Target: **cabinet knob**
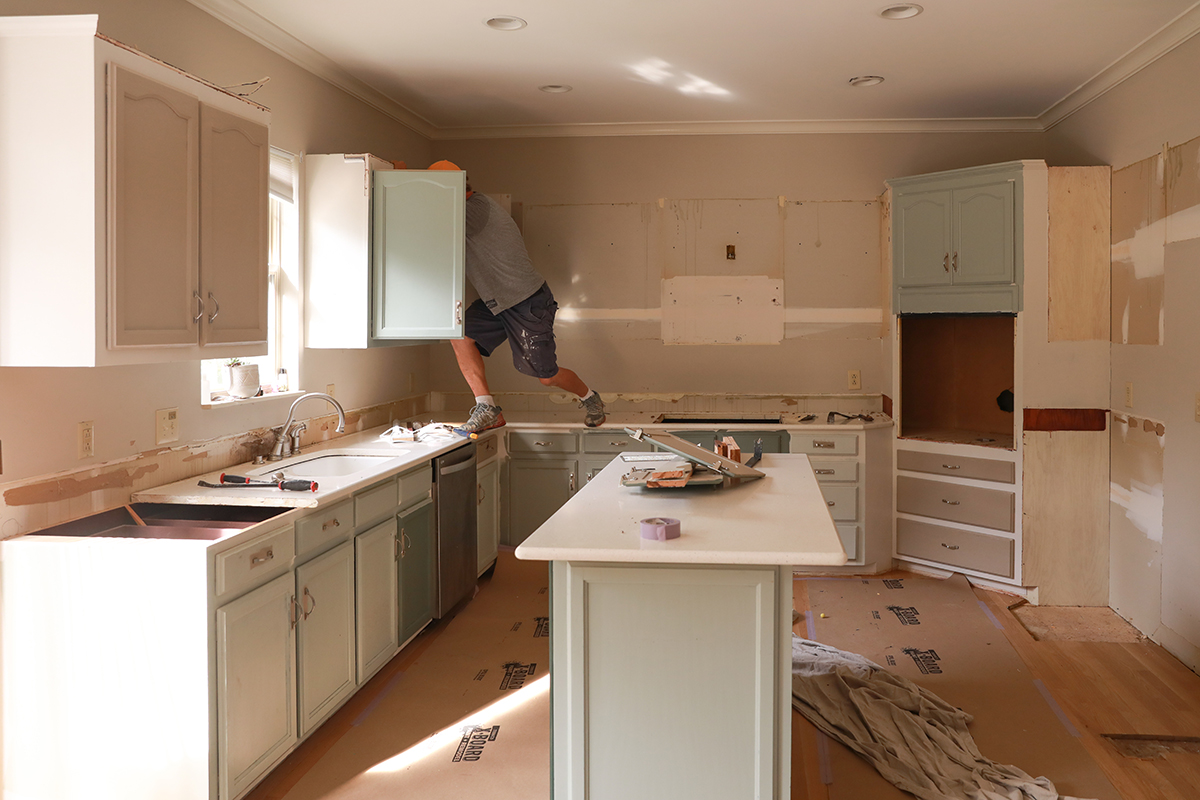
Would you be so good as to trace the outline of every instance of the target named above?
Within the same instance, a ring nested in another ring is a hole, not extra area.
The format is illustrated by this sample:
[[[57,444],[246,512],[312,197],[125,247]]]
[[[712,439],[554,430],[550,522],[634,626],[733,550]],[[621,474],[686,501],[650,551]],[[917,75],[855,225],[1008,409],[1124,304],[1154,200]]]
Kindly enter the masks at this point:
[[[835,501],[827,501],[827,506],[832,507],[836,505]]]

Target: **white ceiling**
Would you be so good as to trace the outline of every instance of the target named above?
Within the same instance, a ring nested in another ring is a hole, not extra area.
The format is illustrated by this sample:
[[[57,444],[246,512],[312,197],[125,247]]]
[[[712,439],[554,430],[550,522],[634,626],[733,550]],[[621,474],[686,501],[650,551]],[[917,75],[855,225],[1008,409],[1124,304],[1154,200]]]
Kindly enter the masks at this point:
[[[1043,130],[1200,31],[1200,2],[1192,0],[918,0],[925,12],[908,20],[887,20],[877,14],[890,0],[540,0],[437,0],[423,3],[378,0],[190,0],[198,6],[433,138],[695,132],[926,130]],[[495,31],[483,22],[500,14],[524,18],[528,27],[514,31]],[[884,83],[864,89],[848,85],[857,75],[882,75]],[[548,84],[570,84],[569,94],[547,94],[537,87]]]

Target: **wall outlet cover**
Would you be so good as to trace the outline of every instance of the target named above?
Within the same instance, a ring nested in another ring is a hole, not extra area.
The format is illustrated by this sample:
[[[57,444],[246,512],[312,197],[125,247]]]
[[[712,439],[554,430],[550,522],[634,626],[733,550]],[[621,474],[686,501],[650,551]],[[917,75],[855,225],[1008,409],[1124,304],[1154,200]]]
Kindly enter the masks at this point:
[[[94,430],[94,421],[79,422],[77,431],[78,457],[80,459],[94,457],[95,453]]]
[[[1126,408],[1134,408],[1133,393],[1133,382],[1125,382],[1125,395],[1124,404]]]
[[[848,373],[848,388],[852,390],[857,390],[862,388],[861,371],[859,370],[850,370]]]
[[[332,397],[336,397],[335,392],[335,384],[331,383],[326,386],[325,393]]]

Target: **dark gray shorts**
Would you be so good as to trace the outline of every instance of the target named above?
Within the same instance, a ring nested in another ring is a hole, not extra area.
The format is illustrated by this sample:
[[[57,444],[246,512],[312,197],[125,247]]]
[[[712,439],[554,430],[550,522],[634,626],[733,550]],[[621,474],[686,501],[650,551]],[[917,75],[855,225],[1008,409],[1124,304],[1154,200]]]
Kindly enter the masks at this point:
[[[552,378],[558,371],[553,330],[554,317],[558,307],[547,284],[543,284],[537,292],[511,307],[493,314],[479,298],[467,308],[464,326],[465,335],[473,340],[484,357],[490,356],[506,339],[510,343],[514,365],[521,373],[539,378]]]

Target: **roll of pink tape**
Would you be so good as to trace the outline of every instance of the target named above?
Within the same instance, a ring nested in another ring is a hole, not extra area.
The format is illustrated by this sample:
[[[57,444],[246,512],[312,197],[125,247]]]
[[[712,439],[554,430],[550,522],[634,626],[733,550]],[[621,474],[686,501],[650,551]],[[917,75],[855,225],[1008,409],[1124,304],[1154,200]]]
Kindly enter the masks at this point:
[[[652,540],[663,541],[678,538],[681,534],[681,525],[680,520],[671,518],[661,518],[657,517],[640,520],[641,538]]]

